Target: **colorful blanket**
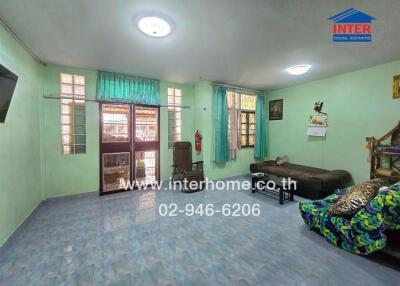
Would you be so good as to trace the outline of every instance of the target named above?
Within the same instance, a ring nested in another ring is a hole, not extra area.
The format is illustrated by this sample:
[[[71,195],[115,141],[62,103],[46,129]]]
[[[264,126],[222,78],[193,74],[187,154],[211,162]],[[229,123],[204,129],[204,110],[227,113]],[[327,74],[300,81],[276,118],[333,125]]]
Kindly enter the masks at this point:
[[[344,194],[342,190],[321,200],[306,202],[300,202],[299,208],[304,221],[311,229],[325,237],[330,243],[343,249],[357,254],[364,255],[372,253],[385,247],[387,242],[385,230],[400,230],[400,181],[385,191],[381,192],[362,209],[352,217],[348,218],[344,217],[335,217],[328,212],[329,208]]]

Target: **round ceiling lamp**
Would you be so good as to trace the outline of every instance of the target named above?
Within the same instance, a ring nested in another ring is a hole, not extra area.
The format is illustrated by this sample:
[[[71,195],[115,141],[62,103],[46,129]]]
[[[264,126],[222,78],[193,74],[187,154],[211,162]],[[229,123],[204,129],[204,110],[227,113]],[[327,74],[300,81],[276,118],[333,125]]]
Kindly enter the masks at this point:
[[[300,75],[306,73],[310,70],[311,66],[312,65],[295,65],[297,66],[290,67],[286,69],[288,73],[292,74],[293,75]]]
[[[172,31],[172,21],[165,16],[159,14],[153,13],[147,13],[147,15],[145,14],[138,17],[137,25],[140,31],[141,31],[145,34],[152,37],[159,38],[168,36]]]

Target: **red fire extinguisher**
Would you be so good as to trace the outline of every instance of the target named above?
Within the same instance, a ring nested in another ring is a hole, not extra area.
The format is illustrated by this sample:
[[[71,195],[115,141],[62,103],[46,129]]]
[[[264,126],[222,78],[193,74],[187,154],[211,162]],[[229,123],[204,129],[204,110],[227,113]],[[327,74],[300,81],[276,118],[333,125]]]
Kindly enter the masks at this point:
[[[197,153],[200,153],[202,148],[202,137],[199,131],[197,130],[195,134],[195,149]]]

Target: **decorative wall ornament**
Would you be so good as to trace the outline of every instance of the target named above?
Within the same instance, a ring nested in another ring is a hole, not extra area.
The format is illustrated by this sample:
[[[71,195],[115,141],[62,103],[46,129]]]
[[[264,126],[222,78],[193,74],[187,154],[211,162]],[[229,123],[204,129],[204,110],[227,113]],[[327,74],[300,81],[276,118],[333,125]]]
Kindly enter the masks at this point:
[[[322,112],[323,104],[323,102],[321,101],[319,101],[315,103],[314,107],[314,111],[317,112],[319,113],[317,114],[322,114],[327,115],[327,113]]]
[[[282,120],[283,118],[283,99],[281,99],[277,100],[269,101],[269,120]]]
[[[393,77],[393,99],[400,99],[400,75],[397,75]]]

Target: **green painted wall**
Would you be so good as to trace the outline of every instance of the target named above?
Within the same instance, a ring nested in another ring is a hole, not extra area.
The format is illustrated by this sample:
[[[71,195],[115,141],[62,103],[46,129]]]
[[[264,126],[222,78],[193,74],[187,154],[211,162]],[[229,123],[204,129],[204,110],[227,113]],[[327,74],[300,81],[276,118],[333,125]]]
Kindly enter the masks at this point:
[[[39,102],[42,87],[41,66],[33,60],[31,56],[14,40],[4,28],[0,25],[0,63],[19,76],[5,124],[0,124],[0,246],[4,242],[32,211],[41,199],[40,141],[39,122]]]
[[[400,119],[400,100],[392,100],[392,76],[400,73],[400,61],[394,62],[296,86],[270,92],[269,100],[284,98],[284,111],[283,120],[269,121],[269,150],[272,158],[282,154],[287,154],[291,162],[330,169],[346,169],[352,173],[355,182],[359,182],[369,178],[369,165],[367,161],[368,151],[364,148],[365,137],[370,136],[379,137],[395,126]],[[309,114],[313,114],[313,106],[316,101],[324,101],[324,111],[328,113],[328,126],[326,138],[311,138],[306,135]]]
[[[99,114],[98,103],[94,102],[87,102],[86,106],[87,132],[87,154],[63,155],[61,148],[60,121],[60,104],[59,100],[43,99],[44,159],[44,178],[45,198],[62,196],[95,191],[99,191]],[[84,75],[86,78],[86,98],[95,100],[97,87],[97,71],[53,65],[49,65],[44,68],[44,95],[59,97],[60,83],[59,79],[60,73],[68,73]],[[160,130],[161,141],[160,160],[161,178],[165,180],[171,177],[172,170],[170,166],[172,165],[172,150],[168,148],[168,117],[167,108],[162,107],[160,113],[160,119],[161,123]],[[180,88],[182,91],[182,104],[189,107],[193,105],[193,93],[194,89],[192,85],[185,85],[162,82],[160,83],[161,101],[163,105],[167,105],[167,87]],[[183,126],[182,129],[182,136],[183,140],[192,140],[193,136],[193,113],[191,107],[182,111]]]
[[[86,102],[86,114],[87,150],[86,154],[64,155],[61,148],[61,132],[60,101],[51,99],[43,99],[43,145],[44,158],[43,162],[44,176],[44,198],[63,196],[95,191],[99,190],[99,126],[98,122],[99,116],[98,103],[94,102]],[[60,73],[67,73],[84,75],[86,79],[86,99],[95,99],[97,90],[97,71],[51,65],[47,65],[44,69],[44,86],[43,93],[47,96],[60,97]]]
[[[194,147],[194,134],[193,129],[195,117],[193,112],[194,90],[194,86],[192,85],[172,84],[174,83],[160,82],[161,104],[165,106],[168,104],[167,91],[168,88],[178,88],[182,90],[182,105],[189,108],[182,108],[182,141],[191,141]],[[160,145],[160,175],[162,180],[167,180],[171,178],[172,174],[172,170],[171,166],[173,161],[172,149],[168,149],[168,111],[166,107],[161,107],[160,112],[160,138],[161,136]]]
[[[194,127],[194,131],[198,129],[203,136],[203,150],[201,154],[197,156],[197,160],[204,160],[204,168],[205,176],[209,178],[210,180],[235,176],[249,173],[249,165],[255,161],[254,156],[254,148],[241,149],[238,154],[236,160],[227,162],[226,164],[216,164],[213,159],[213,100],[212,102],[213,94],[213,88],[210,82],[202,81],[195,85],[194,107],[193,107],[195,116]]]

